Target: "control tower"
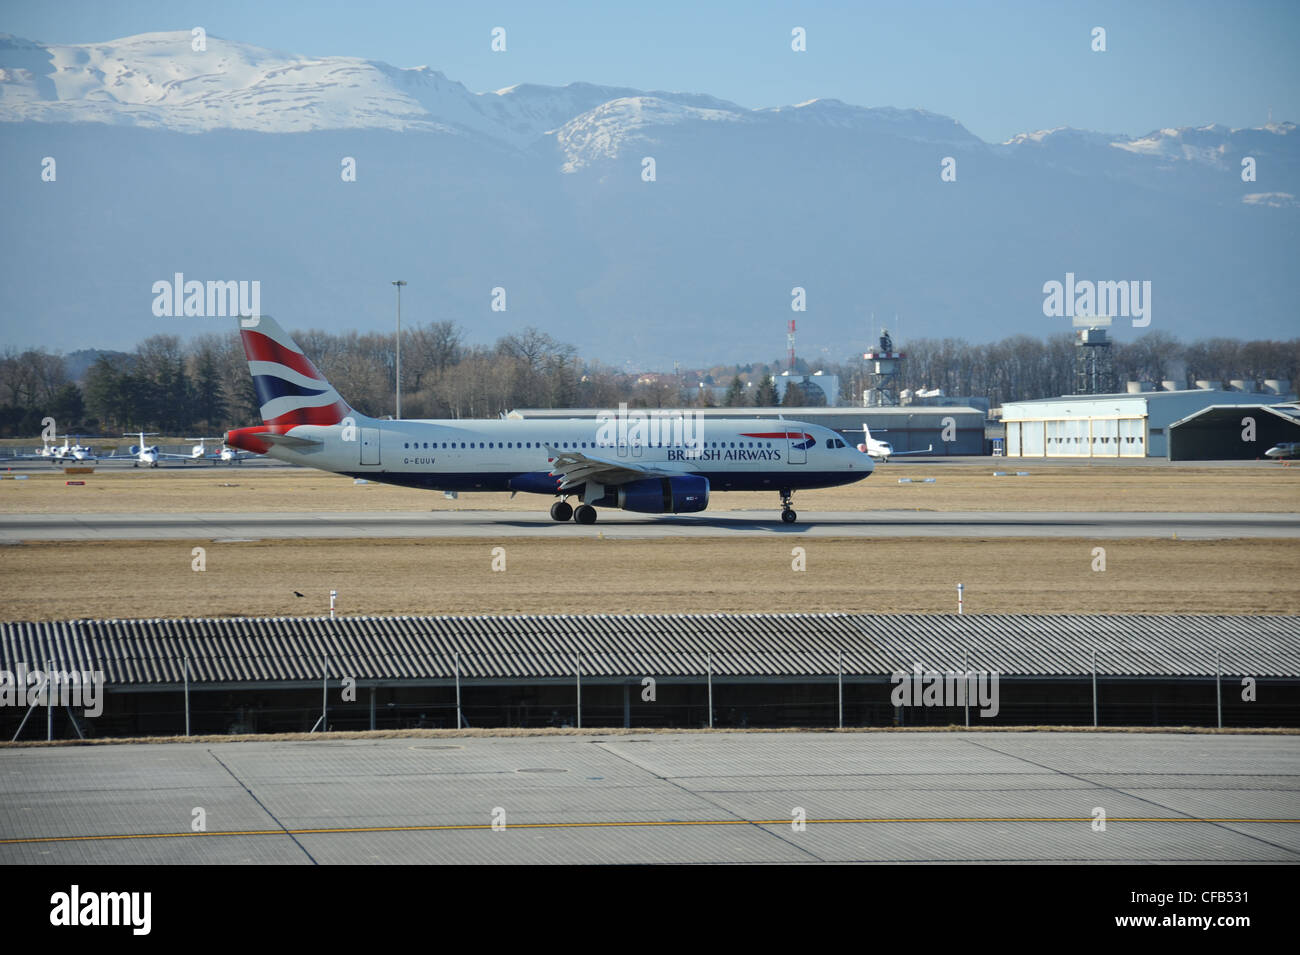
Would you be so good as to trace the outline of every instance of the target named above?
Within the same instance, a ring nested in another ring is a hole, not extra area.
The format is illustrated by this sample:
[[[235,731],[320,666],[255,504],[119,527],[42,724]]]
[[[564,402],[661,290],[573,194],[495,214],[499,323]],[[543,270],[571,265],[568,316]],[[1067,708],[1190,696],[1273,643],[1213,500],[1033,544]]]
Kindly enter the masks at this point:
[[[863,394],[863,407],[894,407],[899,405],[899,376],[904,353],[895,351],[891,336],[886,328],[882,328],[878,348],[864,353],[863,358],[869,364],[867,386]]]
[[[1112,342],[1107,333],[1112,321],[1110,316],[1100,317],[1076,316],[1073,322],[1076,330],[1075,355],[1075,373],[1074,394],[1081,395],[1110,394],[1115,392],[1114,358],[1111,349]]]

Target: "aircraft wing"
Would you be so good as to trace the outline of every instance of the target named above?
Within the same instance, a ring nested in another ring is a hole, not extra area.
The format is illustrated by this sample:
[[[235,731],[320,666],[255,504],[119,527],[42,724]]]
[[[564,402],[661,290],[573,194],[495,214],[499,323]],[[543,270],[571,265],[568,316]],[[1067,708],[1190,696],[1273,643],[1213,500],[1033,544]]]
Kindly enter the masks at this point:
[[[551,474],[562,478],[558,488],[563,491],[590,481],[607,486],[616,486],[652,478],[683,476],[684,472],[647,464],[634,465],[572,450],[560,450],[547,446],[552,465]]]
[[[11,455],[6,455],[5,460],[38,460],[49,461],[58,460],[58,456],[52,454],[48,455],[44,455],[37,453],[16,453]]]
[[[932,444],[924,450],[900,451],[893,451],[890,455],[890,457],[894,457],[907,455],[931,453],[933,449]]]

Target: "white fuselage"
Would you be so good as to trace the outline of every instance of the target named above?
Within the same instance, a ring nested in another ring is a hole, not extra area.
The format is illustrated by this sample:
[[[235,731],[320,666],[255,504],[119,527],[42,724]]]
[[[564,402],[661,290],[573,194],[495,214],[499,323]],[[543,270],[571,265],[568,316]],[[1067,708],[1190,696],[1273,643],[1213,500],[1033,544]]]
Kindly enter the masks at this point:
[[[874,469],[870,460],[828,428],[798,422],[765,419],[705,419],[693,433],[667,419],[621,430],[595,419],[408,420],[378,420],[355,415],[355,425],[298,425],[288,432],[290,437],[320,441],[317,447],[272,446],[267,453],[279,460],[389,483],[447,491],[509,490],[557,494],[551,452],[572,453],[654,472],[650,477],[692,474],[707,477],[713,490],[771,490],[825,487],[851,483],[867,477]]]

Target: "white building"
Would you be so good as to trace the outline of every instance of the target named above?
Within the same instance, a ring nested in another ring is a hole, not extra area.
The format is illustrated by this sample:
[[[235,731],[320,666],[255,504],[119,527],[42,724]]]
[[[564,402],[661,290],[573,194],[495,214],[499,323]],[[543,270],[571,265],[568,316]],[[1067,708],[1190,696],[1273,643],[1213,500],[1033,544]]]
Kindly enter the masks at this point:
[[[1141,391],[1133,383],[1130,392],[1120,394],[1071,396],[1004,403],[1001,416],[1005,429],[1005,454],[1010,457],[1164,457],[1167,453],[1167,430],[1169,425],[1210,406],[1275,404],[1280,395],[1198,388],[1193,390]]]
[[[811,375],[790,375],[788,371],[774,378],[774,382],[777,390],[779,402],[784,403],[786,389],[791,382],[795,382],[806,395],[810,388],[815,388],[825,395],[827,406],[834,407],[839,405],[839,393],[840,385],[839,376],[823,374],[820,370]]]

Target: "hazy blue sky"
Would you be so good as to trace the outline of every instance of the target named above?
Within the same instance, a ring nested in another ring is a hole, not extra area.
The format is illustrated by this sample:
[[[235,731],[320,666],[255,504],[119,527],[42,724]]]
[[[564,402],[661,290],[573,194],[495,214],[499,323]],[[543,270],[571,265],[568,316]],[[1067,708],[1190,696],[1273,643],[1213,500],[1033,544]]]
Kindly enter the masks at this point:
[[[1300,120],[1300,2],[1015,2],[801,3],[725,2],[455,3],[404,0],[297,3],[251,0],[149,2],[145,0],[45,0],[20,4],[6,0],[0,4],[0,31],[52,43],[96,42],[138,33],[203,27],[214,35],[300,54],[361,56],[405,67],[429,65],[478,92],[525,82],[560,85],[573,81],[708,93],[749,107],[783,105],[825,96],[867,106],[920,107],[954,117],[982,139],[999,142],[1019,132],[1065,125],[1135,135],[1160,127],[1221,123],[1237,127],[1263,124],[1272,106],[1274,120]],[[507,30],[507,52],[490,52],[490,30],[499,25]],[[1091,30],[1099,25],[1107,31],[1107,53],[1091,52]],[[790,51],[791,28],[807,29],[807,53]]]

